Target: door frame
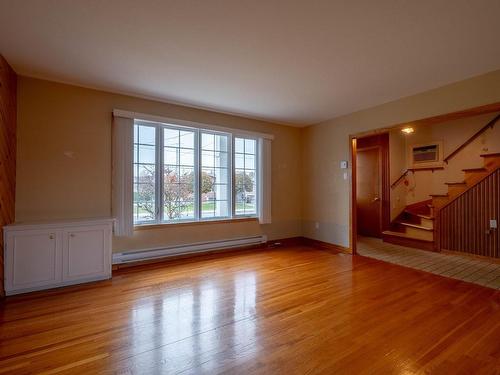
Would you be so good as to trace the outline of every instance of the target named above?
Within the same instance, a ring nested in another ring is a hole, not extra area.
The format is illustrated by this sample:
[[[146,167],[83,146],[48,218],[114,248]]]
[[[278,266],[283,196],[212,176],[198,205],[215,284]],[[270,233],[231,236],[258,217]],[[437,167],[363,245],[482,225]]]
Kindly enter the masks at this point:
[[[349,139],[351,170],[350,188],[351,192],[350,199],[350,247],[353,255],[357,255],[357,236],[358,232],[357,223],[357,189],[356,185],[357,181],[357,151],[359,148],[359,140],[370,137],[379,137],[382,143],[373,145],[380,147],[381,157],[381,202],[381,231],[388,230],[390,226],[390,165],[389,134],[389,130],[384,130],[370,134],[356,135],[350,135]]]

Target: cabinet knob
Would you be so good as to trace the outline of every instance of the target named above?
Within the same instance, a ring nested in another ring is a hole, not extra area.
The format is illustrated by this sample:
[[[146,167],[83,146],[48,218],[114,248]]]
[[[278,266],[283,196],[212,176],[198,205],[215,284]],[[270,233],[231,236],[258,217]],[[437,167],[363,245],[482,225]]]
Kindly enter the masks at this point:
[[[72,233],[71,232],[70,237],[75,237],[75,235],[76,234]]]
[[[54,234],[50,234],[49,237],[49,239],[52,239],[50,240],[54,239]]]

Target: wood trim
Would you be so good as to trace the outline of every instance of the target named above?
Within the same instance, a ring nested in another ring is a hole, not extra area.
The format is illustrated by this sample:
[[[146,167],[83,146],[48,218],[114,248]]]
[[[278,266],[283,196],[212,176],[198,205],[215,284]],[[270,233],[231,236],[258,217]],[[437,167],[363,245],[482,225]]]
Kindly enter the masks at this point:
[[[305,244],[304,237],[299,236],[297,237],[293,237],[274,240],[267,241],[266,247],[269,248],[288,247],[301,246]]]
[[[489,128],[493,128],[496,123],[500,120],[500,114],[496,116],[480,129],[469,138],[446,157],[444,158],[444,162],[446,163],[462,150],[464,148],[469,144],[472,142],[485,131]]]
[[[0,204],[0,228],[14,222],[15,212],[15,194],[16,172],[16,135],[17,113],[17,75],[0,53]],[[5,296],[4,285],[4,262],[3,255],[4,251],[3,230],[0,230],[0,298]]]
[[[235,218],[216,220],[191,221],[187,222],[168,223],[156,224],[150,224],[140,225],[134,226],[134,231],[140,231],[158,229],[165,229],[171,227],[194,226],[200,225],[219,224],[237,223],[244,222],[258,222],[258,218],[254,217],[244,217],[242,218]]]
[[[357,138],[349,136],[349,141],[350,148],[351,166],[351,184],[350,188],[351,192],[350,199],[350,246],[353,256],[357,254],[357,192],[357,165],[356,161],[357,143]]]
[[[337,245],[318,240],[302,237],[303,245],[312,247],[323,250],[332,251],[336,253],[341,253],[353,255],[353,253],[352,249],[344,247],[340,245]]]

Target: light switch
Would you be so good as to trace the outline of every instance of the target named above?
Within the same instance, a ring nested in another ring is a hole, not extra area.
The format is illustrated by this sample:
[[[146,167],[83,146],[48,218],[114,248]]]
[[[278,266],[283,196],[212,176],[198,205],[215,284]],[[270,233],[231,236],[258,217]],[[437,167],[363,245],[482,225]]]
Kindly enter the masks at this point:
[[[340,161],[340,168],[343,169],[347,169],[348,167],[348,161],[344,160]]]
[[[490,222],[490,229],[496,229],[497,227],[497,220],[495,219],[491,219]]]

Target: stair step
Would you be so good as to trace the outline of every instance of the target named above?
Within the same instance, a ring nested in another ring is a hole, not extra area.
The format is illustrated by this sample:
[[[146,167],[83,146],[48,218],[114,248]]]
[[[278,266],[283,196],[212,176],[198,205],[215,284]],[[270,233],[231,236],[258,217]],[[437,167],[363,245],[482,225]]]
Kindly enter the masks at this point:
[[[457,186],[466,185],[468,184],[464,181],[462,182],[446,182],[445,184],[449,186]]]
[[[404,238],[418,241],[429,242],[431,243],[435,241],[432,240],[416,238],[415,238],[408,234],[403,232],[388,231],[384,231],[383,234],[383,235]]]
[[[478,168],[472,168],[462,169],[462,171],[467,173],[470,172],[468,173],[477,172],[486,172],[487,170],[486,168],[482,167]]]
[[[423,230],[428,231],[433,231],[433,228],[427,227],[422,225],[410,223],[399,221],[398,224],[409,227]]]
[[[430,196],[434,198],[448,197],[448,194],[431,194]]]
[[[488,157],[500,157],[500,152],[496,152],[498,153],[491,153],[481,154],[480,156],[485,158]]]

